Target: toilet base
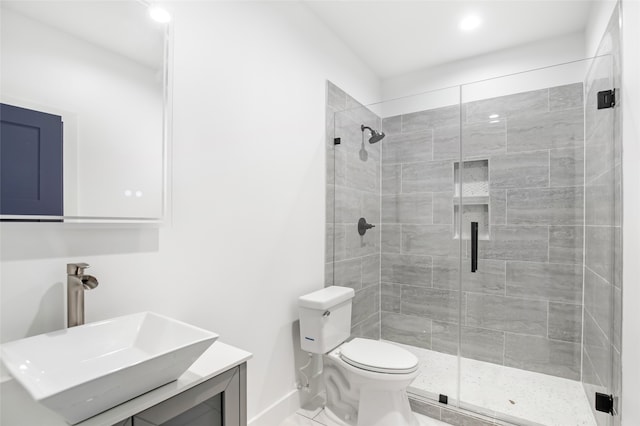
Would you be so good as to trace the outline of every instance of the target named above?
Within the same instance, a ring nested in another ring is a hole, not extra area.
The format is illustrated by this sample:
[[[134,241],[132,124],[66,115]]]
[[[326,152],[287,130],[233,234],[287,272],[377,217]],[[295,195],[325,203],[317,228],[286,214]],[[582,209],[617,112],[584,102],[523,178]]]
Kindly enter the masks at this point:
[[[360,395],[357,426],[419,426],[419,422],[411,410],[407,394],[404,390],[399,392],[388,392],[362,389]]]

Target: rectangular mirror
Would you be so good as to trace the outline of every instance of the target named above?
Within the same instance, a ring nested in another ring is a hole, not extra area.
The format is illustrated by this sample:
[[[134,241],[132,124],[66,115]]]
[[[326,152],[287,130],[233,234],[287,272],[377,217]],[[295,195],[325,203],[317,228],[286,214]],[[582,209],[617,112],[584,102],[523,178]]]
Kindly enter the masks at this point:
[[[159,221],[164,215],[167,130],[167,89],[168,25],[150,19],[147,5],[138,1],[53,1],[1,1],[1,117],[2,124],[1,153],[2,191],[1,218],[7,220],[63,219],[67,221]],[[31,121],[43,117],[61,121],[62,135],[62,152],[53,152],[46,131],[55,133],[61,130],[46,130]],[[40,210],[27,207],[55,197],[61,198],[58,209]],[[50,173],[62,162],[61,177]],[[53,187],[62,194],[51,197]]]

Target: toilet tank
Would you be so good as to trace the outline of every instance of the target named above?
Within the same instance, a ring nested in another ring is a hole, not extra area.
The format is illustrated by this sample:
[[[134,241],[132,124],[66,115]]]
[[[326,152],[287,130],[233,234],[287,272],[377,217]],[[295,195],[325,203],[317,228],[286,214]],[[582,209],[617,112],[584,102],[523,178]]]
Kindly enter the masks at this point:
[[[342,343],[350,336],[352,301],[355,291],[351,288],[336,286],[331,286],[300,297],[298,301],[299,310],[301,347],[303,351],[320,354],[327,353]]]

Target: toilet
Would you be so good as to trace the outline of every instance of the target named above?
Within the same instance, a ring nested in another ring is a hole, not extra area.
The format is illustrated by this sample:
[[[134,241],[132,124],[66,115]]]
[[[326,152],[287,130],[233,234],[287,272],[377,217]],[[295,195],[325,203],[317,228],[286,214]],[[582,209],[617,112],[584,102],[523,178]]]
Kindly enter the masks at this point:
[[[350,336],[352,303],[354,290],[346,287],[332,286],[300,297],[299,302],[300,330],[301,348],[307,352],[323,355],[323,380],[327,391],[326,415],[338,425],[359,426],[419,426],[418,421],[410,409],[406,388],[418,374],[418,360],[416,356],[404,349],[392,344],[370,339],[356,338],[347,342]]]

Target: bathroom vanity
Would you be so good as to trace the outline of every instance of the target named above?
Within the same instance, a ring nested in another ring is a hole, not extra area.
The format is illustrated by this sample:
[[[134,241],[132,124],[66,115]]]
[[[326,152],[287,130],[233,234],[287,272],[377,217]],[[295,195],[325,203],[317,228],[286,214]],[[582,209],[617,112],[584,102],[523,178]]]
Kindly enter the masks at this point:
[[[141,425],[145,426],[178,424],[182,425],[233,426],[246,426],[246,361],[252,357],[250,353],[218,341],[216,341],[185,373],[176,380],[101,413],[77,424],[83,426]],[[62,417],[33,400],[15,380],[9,379],[1,384],[1,405],[0,424],[8,426],[32,425],[65,426],[69,425]]]

